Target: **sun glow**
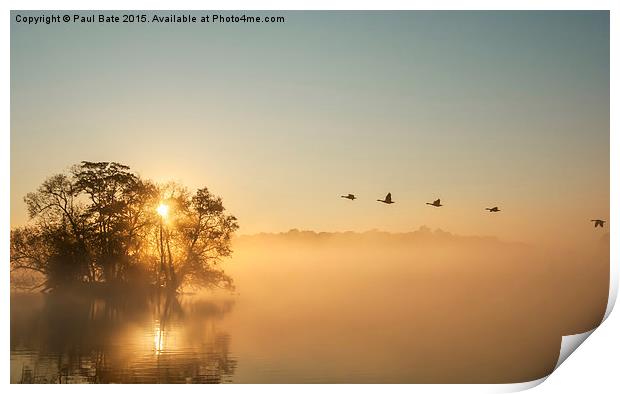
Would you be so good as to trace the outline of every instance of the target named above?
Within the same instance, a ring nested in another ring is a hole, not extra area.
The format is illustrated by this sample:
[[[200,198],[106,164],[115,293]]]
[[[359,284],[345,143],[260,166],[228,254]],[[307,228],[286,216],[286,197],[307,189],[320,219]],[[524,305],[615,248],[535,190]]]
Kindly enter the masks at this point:
[[[161,203],[156,209],[157,213],[163,218],[167,217],[169,210],[169,209],[168,205]]]

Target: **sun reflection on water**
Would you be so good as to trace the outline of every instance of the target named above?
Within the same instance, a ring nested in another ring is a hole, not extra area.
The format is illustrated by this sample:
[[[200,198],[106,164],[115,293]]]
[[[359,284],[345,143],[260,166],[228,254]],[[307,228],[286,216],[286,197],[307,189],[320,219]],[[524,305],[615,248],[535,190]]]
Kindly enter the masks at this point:
[[[218,383],[231,381],[236,367],[236,359],[230,355],[229,334],[219,329],[220,325],[216,323],[232,309],[232,303],[227,301],[219,302],[192,297],[156,300],[146,305],[133,300],[133,304],[117,303],[106,300],[85,300],[55,295],[38,295],[26,297],[12,297],[11,303],[20,314],[12,314],[11,331],[14,338],[11,351],[11,383]],[[51,345],[41,351],[39,337],[32,332],[43,333]],[[24,327],[34,327],[30,331]]]
[[[164,351],[165,347],[165,334],[161,326],[160,320],[156,320],[155,323],[153,339],[154,343],[154,348],[155,354],[159,355],[160,354]]]

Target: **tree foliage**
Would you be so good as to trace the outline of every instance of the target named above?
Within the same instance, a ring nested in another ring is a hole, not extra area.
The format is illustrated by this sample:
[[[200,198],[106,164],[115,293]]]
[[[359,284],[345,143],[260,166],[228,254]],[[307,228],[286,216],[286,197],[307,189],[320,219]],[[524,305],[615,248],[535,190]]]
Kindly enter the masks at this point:
[[[227,213],[220,198],[214,195],[205,187],[192,194],[183,186],[172,183],[157,185],[136,175],[128,166],[112,162],[84,162],[71,168],[68,174],[56,174],[45,180],[35,192],[28,193],[24,199],[31,222],[27,226],[11,229],[11,272],[14,283],[31,282],[36,278],[41,279],[33,288],[51,289],[77,283],[132,283],[137,282],[176,290],[183,286],[221,287],[232,288],[232,280],[220,267],[222,259],[231,255],[231,237],[238,228],[237,219]],[[158,215],[156,209],[161,203],[169,207],[169,214],[165,217]]]

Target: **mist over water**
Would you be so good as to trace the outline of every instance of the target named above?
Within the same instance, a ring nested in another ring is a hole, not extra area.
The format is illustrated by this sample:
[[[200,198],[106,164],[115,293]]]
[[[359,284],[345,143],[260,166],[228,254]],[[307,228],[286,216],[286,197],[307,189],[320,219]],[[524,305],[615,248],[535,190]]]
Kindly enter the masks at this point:
[[[11,382],[186,382],[295,383],[315,382],[466,383],[508,383],[536,379],[551,372],[557,359],[562,336],[590,330],[600,323],[606,307],[609,279],[609,238],[597,237],[572,247],[543,248],[482,237],[461,237],[425,229],[405,235],[376,232],[339,234],[299,232],[238,237],[233,243],[234,257],[223,265],[238,286],[234,294],[218,292],[139,300],[66,298],[57,294],[11,296]]]
[[[10,42],[11,89],[10,172],[11,383],[504,383],[528,381],[549,374],[557,362],[562,336],[591,330],[599,324],[606,308],[609,283],[610,160],[610,14],[607,10],[573,11],[232,11],[221,14],[277,19],[272,23],[36,23],[55,11],[11,11]],[[492,234],[498,237],[460,236],[424,227],[409,233],[333,233],[374,227],[403,232],[423,224],[466,234]],[[66,13],[74,18],[119,17],[136,12],[77,10]],[[160,21],[179,11],[147,10],[125,17]],[[287,230],[293,225],[332,233],[293,231],[279,234],[238,235]],[[200,18],[206,11],[194,10],[181,13]],[[32,294],[16,293],[17,289],[49,292]]]

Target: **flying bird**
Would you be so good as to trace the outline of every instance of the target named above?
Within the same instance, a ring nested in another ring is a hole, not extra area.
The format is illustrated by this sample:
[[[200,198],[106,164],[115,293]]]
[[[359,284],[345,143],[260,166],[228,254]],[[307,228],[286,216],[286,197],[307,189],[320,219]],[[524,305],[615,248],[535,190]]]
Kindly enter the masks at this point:
[[[431,203],[428,202],[425,204],[430,205],[435,207],[439,207],[443,206],[440,201],[440,199],[438,199],[436,200]]]
[[[490,212],[498,212],[501,210],[497,207],[494,207],[490,208],[486,208],[484,209]]]
[[[391,193],[388,193],[385,198],[386,199],[382,200],[377,199],[377,201],[382,202],[386,204],[393,204],[394,202],[391,197]]]
[[[352,200],[352,201],[356,199],[356,196],[353,194],[348,194],[346,195],[341,195],[341,197],[347,199]]]
[[[594,222],[594,227],[600,227],[602,228],[606,222],[605,220],[598,219],[594,219],[590,221],[593,222]]]

